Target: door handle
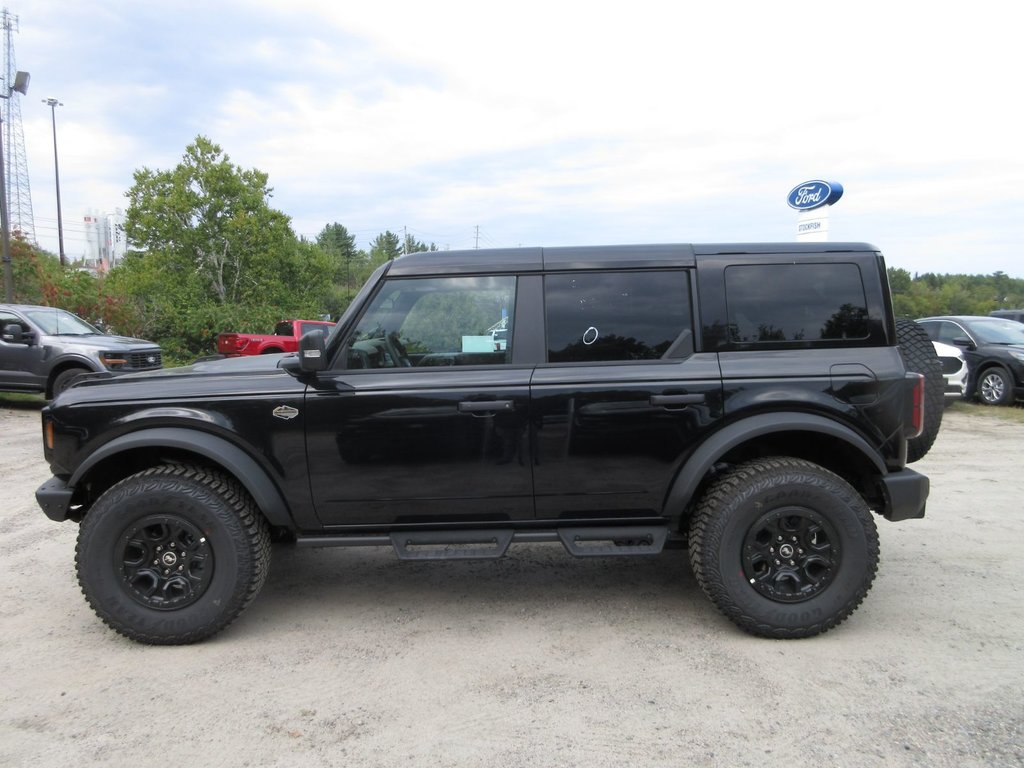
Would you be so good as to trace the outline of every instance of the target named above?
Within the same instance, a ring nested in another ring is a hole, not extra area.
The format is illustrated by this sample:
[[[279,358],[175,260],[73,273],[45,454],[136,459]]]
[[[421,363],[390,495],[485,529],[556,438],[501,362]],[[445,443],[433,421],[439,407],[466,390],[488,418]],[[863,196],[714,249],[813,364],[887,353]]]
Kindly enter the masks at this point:
[[[513,410],[513,401],[509,400],[495,400],[491,401],[463,401],[458,403],[458,411],[462,413],[483,413],[509,411]]]
[[[706,399],[704,394],[680,394],[676,395],[655,395],[651,396],[649,401],[651,405],[660,406],[685,405],[702,404]]]

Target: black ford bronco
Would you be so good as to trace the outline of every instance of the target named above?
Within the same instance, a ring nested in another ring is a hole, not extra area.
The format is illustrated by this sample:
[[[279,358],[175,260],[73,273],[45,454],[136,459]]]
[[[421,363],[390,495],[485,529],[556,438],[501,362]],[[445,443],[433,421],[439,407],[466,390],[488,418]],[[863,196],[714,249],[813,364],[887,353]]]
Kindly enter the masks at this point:
[[[164,644],[195,642],[224,629],[254,599],[267,577],[273,540],[300,546],[391,546],[402,559],[497,558],[514,542],[559,542],[574,556],[654,555],[671,545],[687,546],[698,584],[725,615],[751,634],[782,638],[812,636],[837,625],[854,611],[871,587],[880,553],[874,515],[894,521],[923,517],[929,481],[906,466],[931,446],[942,410],[942,373],[923,329],[894,320],[883,256],[869,244],[815,243],[584,247],[416,253],[393,260],[376,270],[330,335],[305,335],[297,354],[222,360],[74,385],[42,412],[45,455],[55,475],[36,492],[48,517],[81,522],[75,563],[85,597],[106,624],[135,641]]]

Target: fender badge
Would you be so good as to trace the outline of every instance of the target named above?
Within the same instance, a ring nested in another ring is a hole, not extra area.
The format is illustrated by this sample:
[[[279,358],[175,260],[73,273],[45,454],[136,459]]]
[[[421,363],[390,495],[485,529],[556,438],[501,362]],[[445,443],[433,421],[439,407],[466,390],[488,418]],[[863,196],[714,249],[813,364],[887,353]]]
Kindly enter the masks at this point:
[[[288,420],[295,418],[298,415],[299,411],[291,406],[277,406],[273,411],[273,415],[277,418]]]

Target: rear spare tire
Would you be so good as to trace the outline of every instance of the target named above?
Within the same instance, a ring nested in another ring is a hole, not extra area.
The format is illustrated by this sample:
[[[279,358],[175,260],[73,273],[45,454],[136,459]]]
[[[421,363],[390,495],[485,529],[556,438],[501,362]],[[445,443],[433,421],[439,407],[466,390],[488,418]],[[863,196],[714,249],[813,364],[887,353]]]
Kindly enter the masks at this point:
[[[897,342],[907,371],[923,374],[925,381],[925,403],[924,424],[922,432],[919,436],[908,441],[908,462],[918,461],[928,453],[940,429],[944,406],[944,380],[941,364],[925,329],[912,320],[901,318],[896,320]]]

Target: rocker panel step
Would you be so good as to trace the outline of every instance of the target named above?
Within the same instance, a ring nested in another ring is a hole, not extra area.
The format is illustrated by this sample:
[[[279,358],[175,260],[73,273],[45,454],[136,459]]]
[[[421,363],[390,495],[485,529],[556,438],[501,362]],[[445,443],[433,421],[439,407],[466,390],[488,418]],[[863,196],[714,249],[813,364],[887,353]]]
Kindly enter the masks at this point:
[[[390,534],[391,542],[398,557],[403,560],[497,559],[505,554],[513,538],[514,532],[511,528],[481,531],[436,531],[398,532]]]
[[[658,555],[663,550],[668,534],[668,526],[634,526],[632,527],[594,527],[558,528],[558,535],[565,549],[574,557]]]

